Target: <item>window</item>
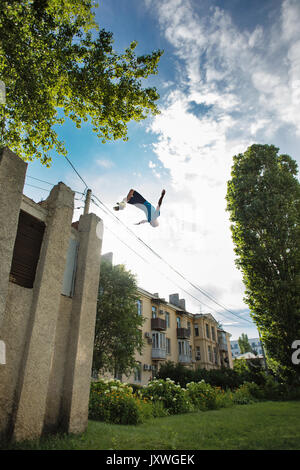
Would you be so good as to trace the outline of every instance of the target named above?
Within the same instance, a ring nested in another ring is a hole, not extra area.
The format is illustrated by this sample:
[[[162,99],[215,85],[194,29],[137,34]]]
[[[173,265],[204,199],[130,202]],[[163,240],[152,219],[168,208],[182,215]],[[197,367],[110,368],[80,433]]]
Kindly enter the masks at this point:
[[[152,348],[155,349],[161,349],[166,350],[166,337],[164,333],[158,332],[156,332],[152,334]]]
[[[190,334],[191,330],[191,324],[189,320],[187,323],[187,328]]]
[[[211,327],[212,339],[214,342],[216,338],[215,333],[215,329],[212,325]]]
[[[157,316],[157,308],[154,306],[152,306],[152,318],[156,318]]]
[[[209,325],[208,324],[204,324],[206,325],[206,334],[207,338],[210,338]]]
[[[181,328],[181,321],[180,317],[178,317],[176,318],[177,324],[177,328]]]
[[[210,345],[208,345],[208,356],[209,362],[213,362],[212,353],[212,349]]]
[[[39,258],[45,228],[45,224],[40,220],[21,210],[20,210],[17,233],[14,248],[9,281],[27,288],[32,288],[35,280],[36,270]]]
[[[201,357],[200,346],[197,346],[196,349],[196,360],[201,360]]]
[[[141,317],[142,313],[142,302],[141,300],[137,300],[137,311],[138,315],[140,315]]]
[[[217,350],[215,346],[213,352],[214,350],[214,360],[215,364],[218,364],[218,361]]]
[[[178,343],[178,347],[179,355],[182,356],[186,356],[190,357],[191,351],[191,347],[188,341],[183,340],[179,340]]]
[[[171,354],[171,342],[170,338],[166,338],[166,352],[167,354]]]
[[[195,332],[195,336],[199,336],[199,328],[198,324],[195,324],[194,327]]]
[[[170,326],[170,317],[169,312],[165,312],[165,316],[166,326],[168,329]]]
[[[134,381],[139,382],[141,382],[141,364],[139,361],[134,370]]]

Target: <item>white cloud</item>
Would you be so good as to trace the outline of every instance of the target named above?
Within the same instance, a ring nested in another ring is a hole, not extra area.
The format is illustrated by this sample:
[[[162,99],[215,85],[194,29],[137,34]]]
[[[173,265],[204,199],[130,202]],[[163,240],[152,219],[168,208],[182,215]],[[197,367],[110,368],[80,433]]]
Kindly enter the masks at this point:
[[[265,25],[256,25],[253,31],[243,30],[235,25],[229,13],[220,8],[211,7],[209,11],[197,13],[191,0],[147,0],[146,5],[156,12],[162,33],[172,46],[177,59],[177,88],[165,91],[161,107],[161,114],[153,119],[148,130],[157,136],[153,148],[159,160],[170,173],[173,189],[174,205],[169,201],[165,216],[168,222],[164,237],[160,231],[160,245],[164,243],[166,255],[175,249],[174,259],[178,266],[183,266],[190,279],[197,278],[200,285],[213,281],[215,286],[222,286],[219,295],[221,301],[233,308],[244,308],[241,275],[235,268],[233,250],[225,199],[227,182],[229,178],[233,155],[243,151],[254,142],[276,143],[278,130],[288,125],[291,132],[300,133],[300,115],[299,111],[300,91],[300,3],[292,0],[284,1],[276,24],[269,31]],[[185,216],[187,200],[191,213],[189,217]],[[196,231],[191,228],[194,220]]]
[[[108,169],[112,168],[114,166],[114,162],[108,159],[101,158],[101,159],[96,160],[97,165],[98,165],[103,168]]]

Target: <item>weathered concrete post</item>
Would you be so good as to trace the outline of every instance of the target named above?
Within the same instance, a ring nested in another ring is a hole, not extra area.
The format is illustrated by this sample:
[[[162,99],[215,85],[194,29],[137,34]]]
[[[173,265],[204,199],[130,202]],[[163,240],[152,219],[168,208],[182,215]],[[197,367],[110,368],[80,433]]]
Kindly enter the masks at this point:
[[[1,222],[0,229],[0,316],[0,340],[1,338],[1,327],[3,320],[7,296],[9,277],[14,246],[17,231],[19,215],[27,166],[28,165],[15,154],[6,147],[0,150],[0,218]]]
[[[86,428],[87,424],[93,350],[94,333],[100,268],[100,263],[103,232],[103,223],[95,214],[87,214],[80,217],[79,226],[80,243],[79,248],[77,269],[70,328],[68,352],[61,413],[64,431],[74,433],[83,432]]]
[[[15,400],[15,411],[13,419],[13,439],[19,441],[24,439],[37,438],[41,435],[44,422],[48,385],[54,348],[56,327],[61,295],[61,289],[70,235],[74,203],[74,192],[63,183],[59,183],[52,190],[48,198],[42,205],[48,209],[48,214],[44,236],[33,289],[33,298],[30,313],[30,318],[27,330],[27,344],[24,352],[23,363],[20,372]]]

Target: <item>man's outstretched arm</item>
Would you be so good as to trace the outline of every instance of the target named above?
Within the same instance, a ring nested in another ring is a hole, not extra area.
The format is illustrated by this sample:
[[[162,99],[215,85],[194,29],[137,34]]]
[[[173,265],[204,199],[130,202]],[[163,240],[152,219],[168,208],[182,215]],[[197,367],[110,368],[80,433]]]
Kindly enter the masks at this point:
[[[144,224],[142,223],[146,223],[149,221],[145,219],[137,223],[135,223],[135,225]]]

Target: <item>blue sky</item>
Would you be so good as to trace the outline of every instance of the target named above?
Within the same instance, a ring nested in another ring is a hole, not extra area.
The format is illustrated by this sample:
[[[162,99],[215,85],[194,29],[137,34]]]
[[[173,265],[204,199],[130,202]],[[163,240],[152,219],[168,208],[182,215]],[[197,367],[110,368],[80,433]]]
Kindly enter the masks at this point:
[[[155,205],[162,189],[166,190],[159,227],[155,229],[146,224],[138,226],[133,225],[143,217],[132,206],[118,214],[118,218],[188,279],[203,289],[229,310],[249,320],[247,307],[243,301],[244,290],[241,273],[236,269],[225,197],[233,156],[254,143],[273,144],[280,148],[280,153],[289,153],[299,164],[300,124],[300,4],[298,0],[251,0],[128,0],[100,0],[95,16],[100,26],[114,33],[114,48],[120,52],[134,40],[138,41],[137,54],[149,53],[155,49],[164,49],[157,75],[147,80],[147,85],[156,86],[161,97],[158,104],[162,114],[139,123],[130,123],[128,130],[129,141],[102,144],[96,137],[87,123],[79,130],[68,122],[58,131],[66,144],[69,157],[97,196],[110,208],[133,187]],[[236,339],[244,331],[251,337],[257,337],[257,329],[233,316],[186,283],[142,246],[114,219],[105,215],[94,204],[91,209],[104,220],[103,252],[114,251],[114,263],[122,262],[137,275],[139,285],[150,292],[157,292],[163,297],[176,292],[186,299],[187,307],[192,313],[211,312]],[[82,191],[85,187],[64,159],[53,155],[52,167],[47,170],[37,162],[29,163],[27,183],[46,188],[51,187],[28,177],[40,178],[53,183],[63,181],[75,190]],[[46,197],[47,192],[25,185],[25,194],[37,201]],[[146,259],[147,263],[121,243],[119,238]],[[81,208],[75,211],[74,220],[83,212]],[[82,203],[78,200],[75,207],[81,207]]]

